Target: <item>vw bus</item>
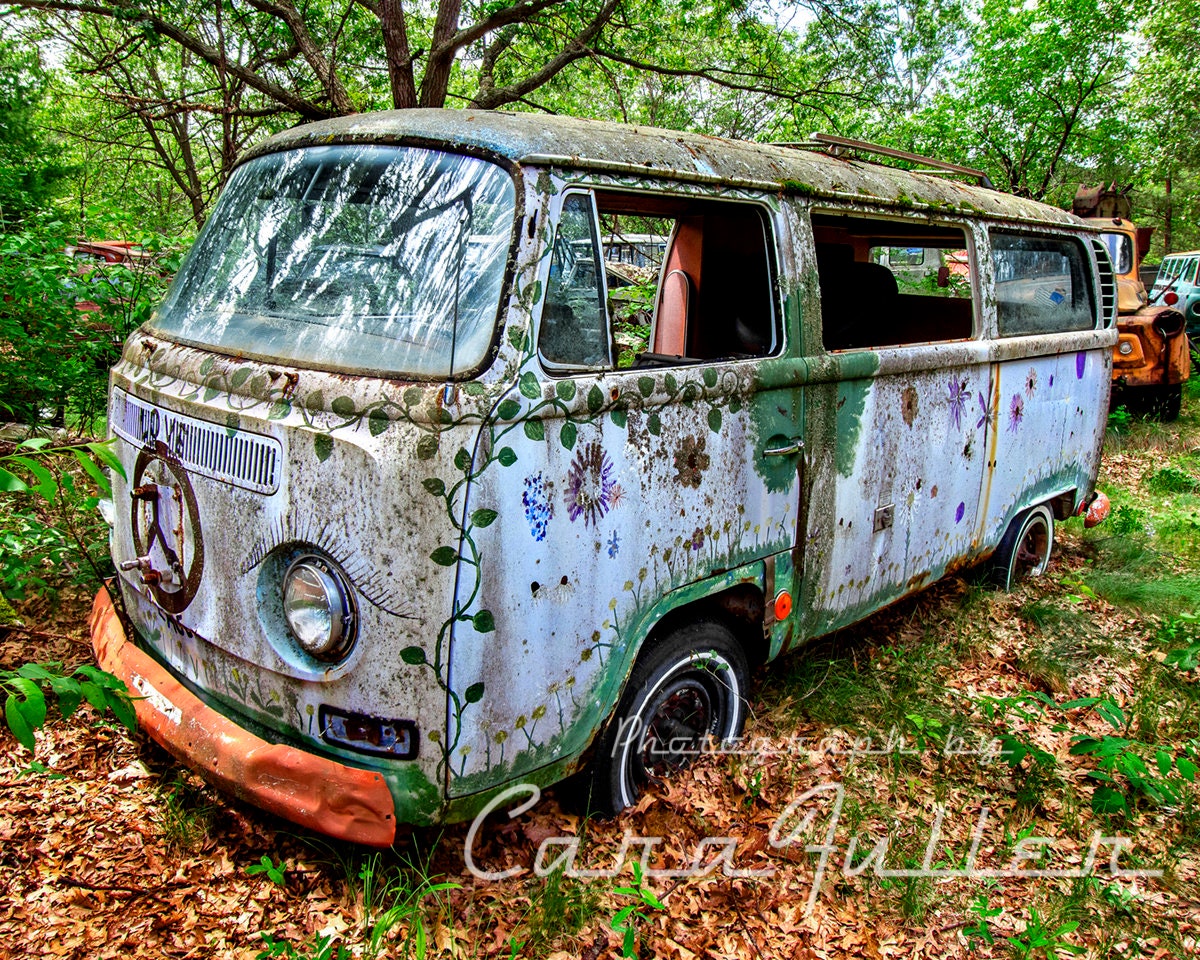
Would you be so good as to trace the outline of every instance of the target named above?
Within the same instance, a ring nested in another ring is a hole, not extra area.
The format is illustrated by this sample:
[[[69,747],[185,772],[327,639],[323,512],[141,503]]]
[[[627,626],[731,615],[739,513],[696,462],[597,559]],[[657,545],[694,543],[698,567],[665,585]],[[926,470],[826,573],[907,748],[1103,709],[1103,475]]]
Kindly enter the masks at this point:
[[[467,819],[515,781],[546,785],[590,764],[594,805],[615,812],[707,742],[735,739],[746,721],[750,670],[973,563],[987,560],[1002,586],[1046,569],[1056,520],[1092,509],[1111,373],[1117,291],[1098,231],[1068,213],[982,187],[822,152],[565,118],[419,109],[326,120],[267,139],[242,158],[162,305],[126,345],[111,382],[110,426],[127,476],[115,478],[112,549],[129,636],[104,593],[97,597],[91,631],[100,662],[129,683],[141,723],[161,744],[223,788],[314,830],[371,845],[389,845],[400,825]],[[649,338],[629,369],[617,369],[602,242],[618,217],[666,240]],[[955,284],[901,285],[879,253],[896,248],[955,269]]]

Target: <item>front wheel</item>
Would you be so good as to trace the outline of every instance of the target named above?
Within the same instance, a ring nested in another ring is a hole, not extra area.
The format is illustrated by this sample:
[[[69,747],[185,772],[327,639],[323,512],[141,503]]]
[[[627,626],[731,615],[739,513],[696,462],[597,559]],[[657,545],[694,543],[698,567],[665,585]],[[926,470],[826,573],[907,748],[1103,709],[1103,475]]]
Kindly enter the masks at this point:
[[[688,765],[710,742],[721,743],[737,737],[744,727],[749,669],[744,652],[729,629],[718,622],[704,621],[679,628],[643,653],[631,675],[623,695],[598,744],[592,768],[592,806],[601,813],[614,814],[634,803],[644,786]]]
[[[1009,592],[1021,581],[1042,576],[1048,567],[1053,547],[1053,516],[1049,507],[1041,504],[1019,514],[1012,521],[990,563],[990,578],[997,587]]]

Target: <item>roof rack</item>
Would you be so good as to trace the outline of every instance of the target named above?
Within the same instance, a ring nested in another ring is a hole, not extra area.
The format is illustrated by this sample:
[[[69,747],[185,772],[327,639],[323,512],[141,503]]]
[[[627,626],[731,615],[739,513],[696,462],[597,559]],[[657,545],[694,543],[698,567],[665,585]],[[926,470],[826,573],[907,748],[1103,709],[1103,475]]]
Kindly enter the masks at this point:
[[[926,174],[963,176],[974,180],[981,186],[994,189],[994,185],[986,173],[980,170],[877,144],[817,132],[807,141],[777,143],[774,145],[824,152],[836,157],[848,151],[888,157],[928,165],[931,169],[913,171]]]

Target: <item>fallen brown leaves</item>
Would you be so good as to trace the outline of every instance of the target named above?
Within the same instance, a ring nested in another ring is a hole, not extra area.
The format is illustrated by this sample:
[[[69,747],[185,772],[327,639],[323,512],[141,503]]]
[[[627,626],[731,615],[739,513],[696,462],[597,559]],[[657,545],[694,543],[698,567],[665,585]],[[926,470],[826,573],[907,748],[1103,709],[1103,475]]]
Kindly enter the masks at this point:
[[[1032,906],[1084,924],[1068,941],[1089,947],[1092,956],[1174,957],[1196,948],[1200,900],[1195,841],[1182,838],[1178,809],[1146,807],[1128,822],[1100,823],[1087,808],[1089,767],[1067,752],[1068,737],[1052,723],[1009,715],[1010,729],[1056,757],[1063,783],[1029,795],[1031,772],[928,748],[909,755],[854,755],[854,735],[805,719],[805,692],[786,687],[778,667],[759,676],[761,699],[748,733],[772,749],[751,757],[710,757],[655,789],[615,823],[583,820],[567,784],[515,820],[494,815],[473,852],[484,869],[516,872],[501,882],[478,880],[463,865],[464,826],[413,832],[382,858],[294,833],[290,826],[211,790],[152,744],[102,720],[87,709],[38,733],[38,757],[59,779],[27,770],[31,758],[7,737],[0,761],[0,957],[91,957],[254,958],[264,949],[264,932],[309,957],[322,936],[366,957],[372,927],[389,903],[377,893],[370,903],[360,872],[451,881],[459,886],[422,902],[430,956],[608,958],[621,950],[611,917],[631,899],[612,890],[631,881],[630,863],[646,853],[651,868],[682,870],[696,859],[716,867],[706,875],[656,878],[647,882],[666,909],[646,909],[639,931],[640,955],[674,958],[966,958],[972,903],[980,897],[1005,911],[990,922],[997,945],[976,944],[980,956],[1009,956],[1003,937],[1021,934]],[[965,653],[930,670],[914,694],[966,705],[1041,688],[1059,698],[1108,695],[1124,702],[1138,692],[1129,658],[1090,653],[1068,677],[1041,677],[1032,667],[1042,642],[1021,611],[1031,594],[987,597],[979,621],[963,624],[958,613],[970,588],[952,579],[849,630],[837,642],[859,671],[894,669],[894,650],[919,645],[931,630],[958,641]],[[1132,833],[1138,865],[1171,864],[1163,878],[1116,882],[1112,897],[1132,894],[1124,905],[1100,916],[1094,897],[1071,907],[1075,880],[887,876],[862,863],[880,841],[889,844],[876,864],[892,869],[922,862],[948,870],[963,864],[978,830],[978,866],[1008,865],[1020,836],[1046,837],[1050,866],[1079,864],[1096,829]],[[66,596],[60,606],[26,605],[20,612],[33,631],[0,634],[0,664],[87,658],[84,596]],[[1082,595],[1073,606],[1081,651],[1115,644],[1149,658],[1155,623]],[[535,876],[535,853],[548,841],[547,861],[563,853],[571,837],[580,841],[576,868],[603,871],[626,859],[619,877],[550,881]],[[1059,603],[1088,559],[1084,543],[1062,536],[1050,578],[1031,595]],[[1134,486],[1168,451],[1151,447],[1115,453],[1105,465],[1110,480]],[[818,793],[788,821],[780,818],[798,797],[831,784],[843,790],[828,863],[803,847],[826,842],[835,794]],[[412,924],[405,920],[382,939],[382,956],[403,956]],[[286,865],[285,887],[246,871],[265,855]],[[1073,718],[1074,732],[1103,733],[1103,723],[1096,716]],[[940,810],[941,835],[928,842]]]

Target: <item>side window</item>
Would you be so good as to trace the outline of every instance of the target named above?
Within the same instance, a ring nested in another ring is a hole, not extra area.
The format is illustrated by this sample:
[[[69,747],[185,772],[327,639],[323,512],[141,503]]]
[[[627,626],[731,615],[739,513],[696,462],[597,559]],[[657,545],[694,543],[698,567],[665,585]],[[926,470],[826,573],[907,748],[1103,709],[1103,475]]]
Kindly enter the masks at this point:
[[[606,247],[616,252],[606,267],[609,302],[619,354],[618,366],[657,366],[767,356],[782,347],[776,303],[773,236],[764,210],[755,204],[688,197],[600,191],[596,196]]]
[[[1096,315],[1091,284],[1082,247],[1074,239],[993,232],[991,236],[999,332],[1001,336],[1021,336],[1093,329]]]
[[[568,370],[606,368],[612,366],[612,360],[603,282],[604,273],[592,195],[584,193],[571,193],[565,198],[553,243],[550,272],[541,321],[538,346],[543,361],[548,368]]]
[[[971,338],[974,329],[973,272],[966,234],[962,229],[907,221],[829,214],[812,215],[821,298],[823,344],[829,350],[873,348]]]

